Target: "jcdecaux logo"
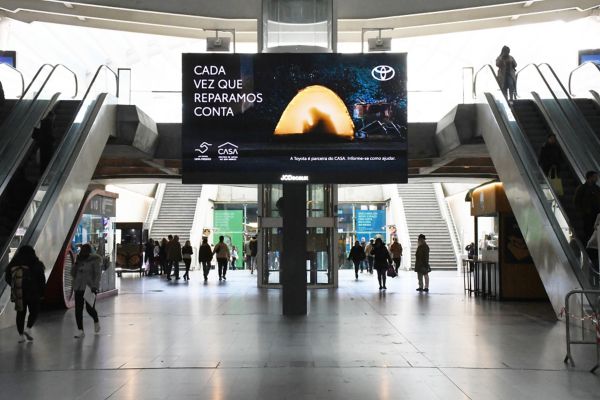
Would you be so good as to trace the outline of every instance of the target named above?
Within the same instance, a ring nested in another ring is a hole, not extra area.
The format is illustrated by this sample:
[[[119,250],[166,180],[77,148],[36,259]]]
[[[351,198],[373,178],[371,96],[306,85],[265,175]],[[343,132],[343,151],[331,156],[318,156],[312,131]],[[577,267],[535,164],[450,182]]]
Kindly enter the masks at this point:
[[[297,175],[285,174],[281,176],[280,180],[283,181],[309,181],[309,177],[304,175]]]

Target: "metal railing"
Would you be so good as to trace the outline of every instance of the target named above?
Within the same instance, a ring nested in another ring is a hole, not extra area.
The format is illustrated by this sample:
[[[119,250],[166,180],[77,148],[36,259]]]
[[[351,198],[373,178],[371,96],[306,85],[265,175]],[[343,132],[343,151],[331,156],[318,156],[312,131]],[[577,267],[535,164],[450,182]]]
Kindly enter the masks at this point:
[[[24,95],[25,91],[25,82],[24,77],[22,72],[15,68],[11,65],[7,63],[0,63],[0,66],[3,66],[7,68],[12,71],[17,72],[20,77],[21,89],[21,93],[19,97],[20,98]]]
[[[589,61],[584,63],[583,63],[571,71],[569,75],[568,84],[569,94],[570,92],[571,96],[575,96],[573,92],[572,84],[573,80],[573,75],[578,71],[588,67],[589,65],[594,71],[594,67],[597,71],[600,76],[600,65],[594,62]]]
[[[570,363],[570,367],[575,365],[571,351],[571,345],[596,345],[596,364],[589,372],[594,373],[600,366],[600,330],[597,311],[587,318],[584,309],[584,295],[589,296],[595,295],[598,297],[596,310],[598,310],[600,306],[600,290],[587,290],[580,289],[570,291],[565,297],[566,337],[566,343],[567,353],[564,362],[565,364]],[[571,340],[571,317],[569,303],[570,297],[576,294],[580,294],[581,298],[579,302],[581,307],[580,311],[581,329],[581,340]],[[595,325],[595,333],[594,331],[595,340],[585,340],[585,331],[586,333],[585,322],[587,319],[591,320],[593,325]]]

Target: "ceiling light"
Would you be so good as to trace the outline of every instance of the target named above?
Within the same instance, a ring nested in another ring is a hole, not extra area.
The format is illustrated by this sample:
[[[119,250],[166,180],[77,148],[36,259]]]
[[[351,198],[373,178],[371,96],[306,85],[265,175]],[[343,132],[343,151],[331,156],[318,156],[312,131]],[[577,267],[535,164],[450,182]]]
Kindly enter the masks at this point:
[[[69,2],[65,2],[63,3],[65,7],[70,9],[74,8],[73,4]]]
[[[86,18],[82,16],[77,16],[77,18],[81,21],[86,21]]]
[[[514,15],[510,17],[511,22],[512,21],[515,21],[519,19],[521,17],[518,15]]]

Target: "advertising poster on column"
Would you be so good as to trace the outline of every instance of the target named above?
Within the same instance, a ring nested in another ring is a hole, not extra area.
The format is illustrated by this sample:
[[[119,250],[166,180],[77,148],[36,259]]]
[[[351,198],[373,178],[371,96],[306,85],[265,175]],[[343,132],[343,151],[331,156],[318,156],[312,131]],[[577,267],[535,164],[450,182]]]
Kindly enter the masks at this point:
[[[183,183],[275,183],[285,181],[303,181],[315,183],[405,183],[407,179],[407,127],[406,54],[183,54],[182,64],[183,128],[182,141]]]

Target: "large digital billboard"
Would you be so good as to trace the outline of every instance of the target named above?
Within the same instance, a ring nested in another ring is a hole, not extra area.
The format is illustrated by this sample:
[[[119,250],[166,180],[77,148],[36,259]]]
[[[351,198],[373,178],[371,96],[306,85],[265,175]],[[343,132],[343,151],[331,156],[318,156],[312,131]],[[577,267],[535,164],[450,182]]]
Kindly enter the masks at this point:
[[[182,54],[183,75],[182,98],[183,102],[182,153],[184,183],[275,183],[288,180],[318,183],[403,183],[407,181],[407,125],[406,54],[374,54]]]

